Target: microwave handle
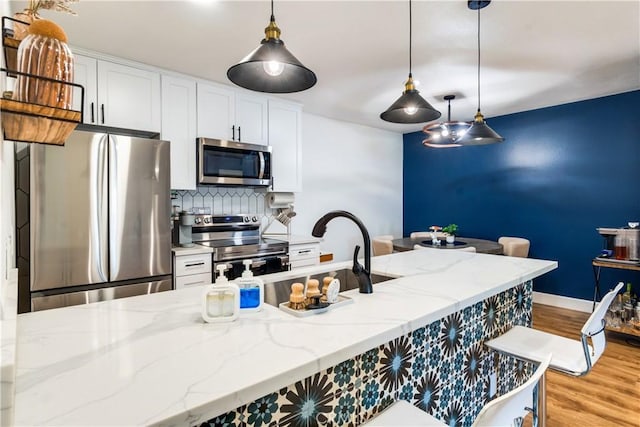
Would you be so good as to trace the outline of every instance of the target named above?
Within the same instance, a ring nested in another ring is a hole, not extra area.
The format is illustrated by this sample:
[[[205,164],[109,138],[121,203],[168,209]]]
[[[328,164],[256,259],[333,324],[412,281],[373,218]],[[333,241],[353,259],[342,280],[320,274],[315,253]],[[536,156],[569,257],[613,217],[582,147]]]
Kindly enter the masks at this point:
[[[258,152],[258,154],[260,162],[258,177],[259,179],[263,179],[266,165],[265,162],[265,160],[264,153],[260,152]]]

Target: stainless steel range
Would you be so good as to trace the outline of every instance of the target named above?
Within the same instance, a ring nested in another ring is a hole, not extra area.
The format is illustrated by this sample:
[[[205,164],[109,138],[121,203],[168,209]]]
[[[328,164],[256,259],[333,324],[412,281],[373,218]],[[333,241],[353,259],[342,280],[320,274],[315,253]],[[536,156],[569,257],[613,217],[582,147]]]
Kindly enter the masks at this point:
[[[213,264],[212,277],[215,281],[215,273],[217,265],[223,263],[227,265],[227,276],[230,280],[241,276],[244,269],[243,260],[251,258],[252,264],[251,268],[255,276],[289,270],[288,242],[279,240],[260,237],[260,217],[255,215],[208,215],[196,214],[192,230],[193,242],[213,248],[212,260]]]

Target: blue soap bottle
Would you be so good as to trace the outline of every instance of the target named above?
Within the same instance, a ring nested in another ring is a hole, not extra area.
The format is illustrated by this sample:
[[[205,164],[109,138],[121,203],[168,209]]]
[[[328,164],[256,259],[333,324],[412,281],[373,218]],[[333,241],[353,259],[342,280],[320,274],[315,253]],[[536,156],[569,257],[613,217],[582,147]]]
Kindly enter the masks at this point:
[[[240,289],[240,308],[242,312],[256,312],[262,310],[264,302],[264,284],[262,280],[254,276],[250,268],[252,261],[250,260],[244,260],[245,270],[242,274],[241,278],[234,280]]]

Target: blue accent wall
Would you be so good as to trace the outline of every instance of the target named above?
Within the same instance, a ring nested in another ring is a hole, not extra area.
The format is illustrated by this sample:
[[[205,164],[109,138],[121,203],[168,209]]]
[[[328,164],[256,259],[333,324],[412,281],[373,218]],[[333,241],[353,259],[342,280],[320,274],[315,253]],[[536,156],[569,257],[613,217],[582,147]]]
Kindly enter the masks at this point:
[[[530,257],[557,260],[560,268],[534,281],[535,291],[592,300],[594,281],[591,260],[603,248],[603,238],[596,232],[596,227],[622,227],[632,220],[640,220],[640,90],[622,94],[491,118],[486,122],[507,140],[501,144],[443,149],[426,148],[422,144],[425,134],[417,132],[404,135],[404,235],[408,236],[412,231],[426,231],[430,225],[459,224],[459,235],[495,240],[502,236],[520,236],[531,240]],[[636,292],[640,294],[640,272],[602,269],[601,286],[606,292],[617,280],[632,281]]]

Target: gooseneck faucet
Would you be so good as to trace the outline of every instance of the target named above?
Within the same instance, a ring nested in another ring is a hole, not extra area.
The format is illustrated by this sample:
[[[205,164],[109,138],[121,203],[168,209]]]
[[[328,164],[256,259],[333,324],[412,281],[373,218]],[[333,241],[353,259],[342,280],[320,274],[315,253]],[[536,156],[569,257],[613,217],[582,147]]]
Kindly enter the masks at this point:
[[[371,261],[371,246],[369,232],[359,218],[346,211],[336,210],[328,213],[321,217],[316,223],[313,228],[312,235],[315,237],[321,237],[325,234],[327,224],[333,219],[337,217],[342,217],[352,220],[359,228],[363,237],[365,248],[364,247],[365,264],[364,268],[358,261],[358,257],[360,246],[356,245],[353,258],[353,265],[352,270],[359,281],[359,293],[372,293],[371,269],[370,265]]]

